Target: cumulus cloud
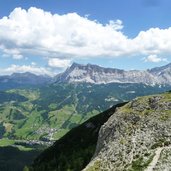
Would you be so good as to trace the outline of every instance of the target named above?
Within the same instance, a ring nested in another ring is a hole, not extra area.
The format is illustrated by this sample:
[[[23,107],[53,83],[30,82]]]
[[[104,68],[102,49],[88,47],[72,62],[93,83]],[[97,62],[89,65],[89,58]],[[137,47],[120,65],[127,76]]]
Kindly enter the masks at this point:
[[[122,21],[118,19],[119,20],[113,21],[115,20],[110,20],[108,25],[110,26],[115,30],[122,30],[123,29],[123,25]]]
[[[27,10],[19,8],[14,9],[9,16],[6,16],[0,19],[0,48],[5,54],[10,55],[15,59],[19,59],[26,55],[30,56],[30,55],[46,57],[47,55],[49,58],[49,66],[53,66],[60,67],[59,64],[64,65],[70,61],[66,61],[63,63],[59,62],[65,55],[65,59],[83,58],[100,57],[98,56],[109,57],[127,56],[136,55],[158,55],[171,53],[171,28],[164,29],[156,28],[152,28],[146,31],[141,31],[135,38],[129,39],[122,31],[123,25],[121,20],[111,21],[106,24],[102,24],[97,21],[90,20],[86,17],[82,17],[75,13],[70,13],[62,15],[56,14],[52,14],[41,9],[32,7]],[[59,60],[53,61],[56,56]]]
[[[66,59],[62,60],[57,58],[51,58],[50,60],[49,58],[48,64],[50,67],[59,68],[65,68],[71,65],[71,61]]]
[[[151,62],[155,63],[162,62],[167,62],[169,61],[165,58],[158,57],[157,55],[149,55],[148,57],[144,58],[144,61],[147,62]]]
[[[0,74],[3,75],[9,75],[13,73],[20,73],[29,72],[33,73],[37,75],[51,75],[52,77],[53,73],[51,71],[46,68],[36,66],[32,65],[25,65],[19,66],[21,65],[14,65],[14,64],[10,66],[9,67],[4,69],[0,69]]]

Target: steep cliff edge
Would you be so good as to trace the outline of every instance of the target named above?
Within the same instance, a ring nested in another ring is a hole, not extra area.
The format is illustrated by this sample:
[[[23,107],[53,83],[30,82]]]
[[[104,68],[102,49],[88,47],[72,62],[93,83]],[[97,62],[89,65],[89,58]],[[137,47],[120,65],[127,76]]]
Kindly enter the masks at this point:
[[[92,160],[89,164],[84,170],[85,171],[127,171],[125,170],[132,171],[154,171],[171,170],[171,161],[170,163],[171,155],[171,92],[166,92],[168,93],[158,95],[141,97],[134,100],[122,107],[117,109],[117,110],[101,128],[99,134],[96,151]]]

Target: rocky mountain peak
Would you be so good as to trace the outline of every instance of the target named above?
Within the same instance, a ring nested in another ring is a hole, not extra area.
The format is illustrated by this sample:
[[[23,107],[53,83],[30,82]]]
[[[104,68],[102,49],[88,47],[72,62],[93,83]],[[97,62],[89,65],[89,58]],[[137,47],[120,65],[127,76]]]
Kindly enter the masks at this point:
[[[74,62],[68,69],[72,69],[77,68],[82,66],[84,65],[79,64]]]
[[[96,65],[89,64],[85,65],[82,65],[77,63],[73,63],[66,71],[56,76],[55,80],[58,84],[59,82],[78,83],[82,83],[84,82],[96,84],[120,83],[142,83],[151,85],[158,84],[171,84],[171,64],[164,66],[147,70],[143,71],[137,70],[133,70],[127,71],[115,68],[106,68]]]

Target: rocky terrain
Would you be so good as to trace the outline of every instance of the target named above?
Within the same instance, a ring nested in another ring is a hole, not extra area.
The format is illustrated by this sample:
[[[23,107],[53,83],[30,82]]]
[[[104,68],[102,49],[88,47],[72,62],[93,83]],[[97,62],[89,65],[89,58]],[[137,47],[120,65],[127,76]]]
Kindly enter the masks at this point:
[[[133,70],[127,71],[119,69],[113,68],[106,68],[95,65],[90,64],[84,65],[73,63],[66,71],[56,76],[54,79],[57,83],[65,82],[74,83],[81,83],[83,82],[97,84],[120,83],[142,83],[150,85],[159,84],[171,84],[171,64],[166,65],[164,66],[151,69],[142,71],[138,70]]]
[[[101,171],[107,170],[120,171],[142,171],[140,170],[149,171],[161,171],[165,170],[167,171],[171,170],[170,157],[171,159],[171,94],[170,92],[160,95],[148,96],[137,98],[117,110],[101,128],[99,134],[98,142],[97,144],[96,151],[91,162],[89,164],[83,171],[92,171],[96,170]]]

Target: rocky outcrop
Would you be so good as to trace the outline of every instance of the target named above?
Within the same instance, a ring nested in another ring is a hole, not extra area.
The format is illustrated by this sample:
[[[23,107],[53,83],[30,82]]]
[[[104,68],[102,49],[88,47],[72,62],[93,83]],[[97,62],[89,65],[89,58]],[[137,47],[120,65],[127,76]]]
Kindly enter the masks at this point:
[[[170,157],[171,159],[171,150],[170,146],[171,142],[171,93],[166,93],[164,94],[137,98],[124,106],[118,109],[100,129],[96,151],[92,160],[89,164],[83,171],[126,171],[124,170],[133,171],[149,170],[160,171],[167,170],[167,171],[171,170]],[[152,167],[149,167],[151,163]]]

